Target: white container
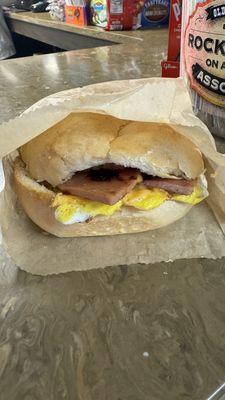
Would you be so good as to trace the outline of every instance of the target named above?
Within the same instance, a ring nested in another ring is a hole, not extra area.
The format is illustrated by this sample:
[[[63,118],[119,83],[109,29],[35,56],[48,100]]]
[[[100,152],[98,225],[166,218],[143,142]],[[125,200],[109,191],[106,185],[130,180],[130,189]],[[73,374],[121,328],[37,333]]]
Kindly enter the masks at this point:
[[[225,0],[184,0],[183,5],[182,51],[181,62],[181,75],[186,76],[191,89],[193,105],[195,111],[202,120],[206,123],[213,134],[225,138]]]

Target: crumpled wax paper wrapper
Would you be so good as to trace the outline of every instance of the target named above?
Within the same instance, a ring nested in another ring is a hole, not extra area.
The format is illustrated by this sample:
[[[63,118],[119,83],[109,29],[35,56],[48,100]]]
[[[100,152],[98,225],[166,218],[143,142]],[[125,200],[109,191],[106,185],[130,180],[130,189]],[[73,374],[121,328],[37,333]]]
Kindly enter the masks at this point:
[[[0,196],[0,220],[3,240],[2,244],[9,255],[20,268],[35,274],[45,275],[70,271],[76,271],[120,265],[127,265],[139,263],[148,264],[163,261],[171,261],[177,259],[206,257],[215,259],[225,256],[225,157],[217,152],[213,138],[204,124],[193,114],[190,98],[184,82],[180,79],[167,79],[154,78],[138,80],[109,82],[61,92],[43,99],[28,109],[20,116],[2,125],[0,132],[0,156],[3,160],[5,175],[4,179],[0,166],[0,187],[3,187],[5,178],[5,187]],[[41,133],[67,116],[72,112],[81,110],[104,112],[120,118],[133,120],[163,122],[177,125],[176,129],[189,138],[200,148],[207,162],[210,196],[208,201],[209,205],[205,202],[195,207],[181,220],[165,228],[153,231],[136,234],[100,237],[62,239],[54,237],[42,231],[30,221],[21,208],[14,192],[12,175],[13,165],[12,161],[18,147]]]

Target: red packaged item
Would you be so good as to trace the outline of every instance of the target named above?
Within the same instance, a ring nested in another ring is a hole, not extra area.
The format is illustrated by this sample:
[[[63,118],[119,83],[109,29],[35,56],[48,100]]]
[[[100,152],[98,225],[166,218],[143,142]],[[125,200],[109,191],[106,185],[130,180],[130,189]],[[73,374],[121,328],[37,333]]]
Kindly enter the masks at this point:
[[[180,59],[181,36],[182,12],[182,1],[180,0],[172,0],[171,3],[170,19],[169,30],[168,54],[168,60],[171,61],[179,61]]]
[[[167,60],[162,62],[162,77],[178,77],[179,75],[180,58],[181,38],[182,11],[182,0],[171,0],[169,31],[168,51]]]
[[[180,62],[174,61],[162,61],[162,77],[169,78],[174,78],[179,77],[180,71]]]
[[[141,12],[142,8],[144,4],[144,0],[90,0],[90,6],[91,22],[95,25],[102,27],[107,30],[128,30],[140,28]]]

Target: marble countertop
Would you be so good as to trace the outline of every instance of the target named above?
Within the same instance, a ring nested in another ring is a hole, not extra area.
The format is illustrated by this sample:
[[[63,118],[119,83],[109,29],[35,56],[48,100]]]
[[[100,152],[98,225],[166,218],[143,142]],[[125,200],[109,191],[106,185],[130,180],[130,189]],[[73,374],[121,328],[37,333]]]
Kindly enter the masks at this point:
[[[0,84],[1,92],[5,95],[1,97],[0,117],[0,123],[14,117],[31,105],[42,98],[58,91],[105,81],[114,80],[142,78],[161,75],[161,61],[166,58],[167,34],[166,30],[160,31],[155,30],[146,32],[147,36],[142,42],[136,41],[129,45],[123,44],[92,49],[77,50],[60,53],[1,61],[0,66]]]
[[[7,400],[157,400],[207,400],[225,381],[225,295],[225,260],[182,260],[171,263],[148,265],[121,266],[99,270],[46,277],[33,276],[17,269],[1,250],[0,255],[0,400]],[[0,61],[0,87],[1,93],[0,122],[7,121],[44,96],[62,90],[89,84],[110,80],[160,76],[160,61],[166,56],[166,32],[153,32],[143,46],[136,42],[129,46],[123,45],[10,60]],[[215,400],[221,400],[224,393],[222,388]]]
[[[158,29],[154,30],[147,30],[125,31],[106,31],[98,27],[89,25],[84,27],[79,27],[72,24],[51,19],[49,13],[43,12],[44,13],[19,12],[7,11],[6,14],[9,18],[13,20],[24,21],[24,22],[56,29],[72,32],[78,35],[82,35],[87,36],[91,38],[95,38],[109,41],[109,42],[122,44],[135,42],[140,43],[144,41],[152,39],[155,33],[159,31]],[[167,29],[160,29],[160,36],[167,37]]]

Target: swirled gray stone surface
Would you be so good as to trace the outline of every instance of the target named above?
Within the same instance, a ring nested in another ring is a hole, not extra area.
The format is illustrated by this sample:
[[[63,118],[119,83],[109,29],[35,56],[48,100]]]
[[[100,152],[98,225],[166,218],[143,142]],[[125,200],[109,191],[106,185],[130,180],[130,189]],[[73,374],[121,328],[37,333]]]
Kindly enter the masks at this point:
[[[0,342],[0,399],[18,399],[59,400],[64,399],[101,400],[108,399],[112,400],[187,399],[195,400],[206,399],[225,379],[225,338],[224,334],[225,318],[225,266],[224,262],[200,260],[193,260],[147,266],[136,265],[129,268],[125,266],[96,271],[69,274],[42,278],[12,269],[8,266],[2,272],[5,276],[4,286],[1,287]]]

